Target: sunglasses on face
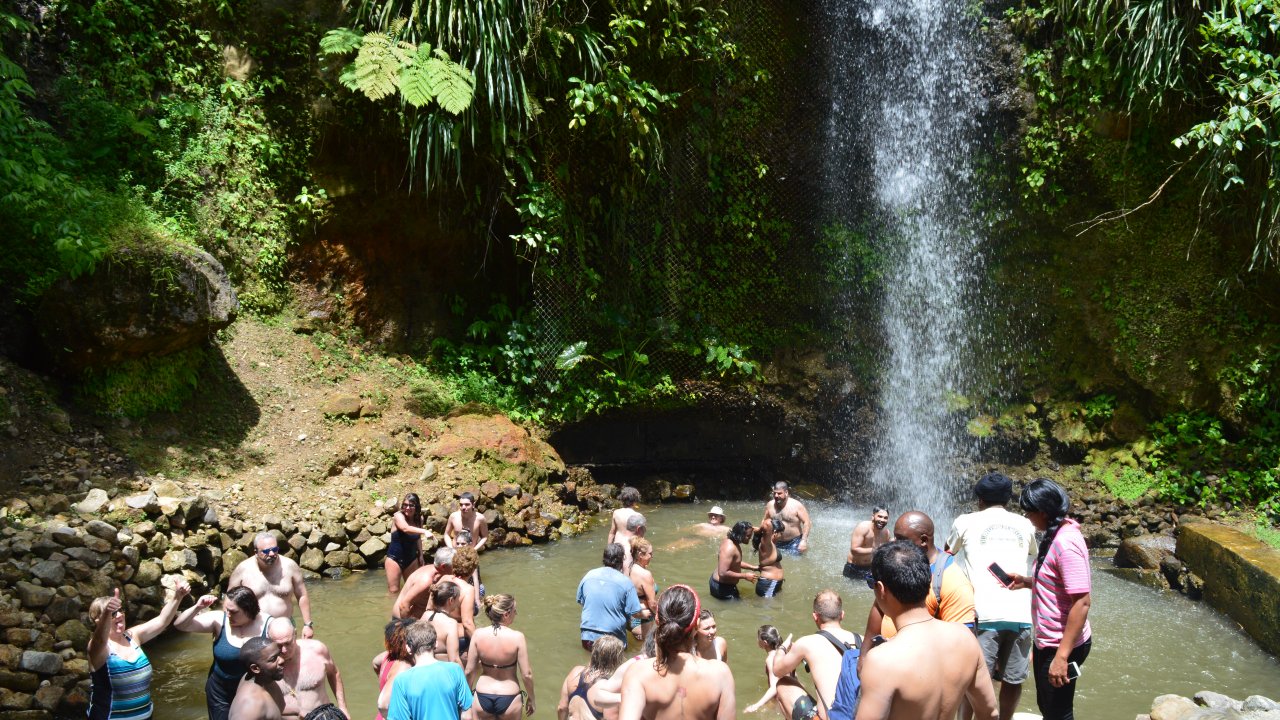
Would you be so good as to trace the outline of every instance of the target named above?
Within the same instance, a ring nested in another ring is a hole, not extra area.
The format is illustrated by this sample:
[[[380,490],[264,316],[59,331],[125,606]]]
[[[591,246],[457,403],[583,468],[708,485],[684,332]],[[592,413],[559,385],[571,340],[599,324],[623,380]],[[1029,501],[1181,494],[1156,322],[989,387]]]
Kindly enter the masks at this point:
[[[265,556],[276,555],[280,552],[278,547],[272,547],[270,548],[265,548],[258,551],[260,554]]]

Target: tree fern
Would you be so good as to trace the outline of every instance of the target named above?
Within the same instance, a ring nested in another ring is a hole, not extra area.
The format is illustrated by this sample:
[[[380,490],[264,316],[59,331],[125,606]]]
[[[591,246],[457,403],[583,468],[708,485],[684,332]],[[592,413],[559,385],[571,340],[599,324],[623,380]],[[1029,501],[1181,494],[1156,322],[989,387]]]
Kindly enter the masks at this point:
[[[354,64],[354,89],[363,93],[370,99],[376,101],[395,93],[398,87],[400,71],[408,61],[409,53],[402,43],[396,42],[386,34],[379,32],[370,32],[364,36]]]
[[[437,90],[430,68],[430,63],[437,59],[432,57],[430,45],[424,43],[418,47],[410,62],[403,67],[400,76],[400,89],[402,97],[406,103],[418,108],[428,105],[435,99]]]
[[[475,87],[474,77],[469,70],[449,60],[448,56],[437,49],[435,56],[426,61],[426,72],[435,91],[436,99],[442,108],[454,115],[462,114],[471,104]]]
[[[358,49],[363,41],[363,35],[356,31],[349,28],[336,28],[326,33],[320,40],[321,53],[325,55],[346,55]]]

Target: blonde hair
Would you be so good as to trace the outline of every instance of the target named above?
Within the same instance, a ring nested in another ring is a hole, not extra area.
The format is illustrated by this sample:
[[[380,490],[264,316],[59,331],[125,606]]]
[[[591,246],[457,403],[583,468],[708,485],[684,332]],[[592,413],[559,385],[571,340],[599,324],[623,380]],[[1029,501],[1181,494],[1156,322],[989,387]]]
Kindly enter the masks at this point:
[[[641,553],[648,554],[652,554],[653,547],[651,542],[642,537],[635,536],[630,539],[631,554],[633,558]]]
[[[112,598],[104,596],[95,598],[91,603],[88,611],[91,621],[96,625],[105,614],[107,605]],[[123,612],[123,604],[121,609]]]
[[[515,600],[513,596],[509,594],[501,593],[500,594],[488,595],[484,598],[484,606],[485,612],[491,623],[495,628],[500,625],[503,617],[510,613],[515,607]]]

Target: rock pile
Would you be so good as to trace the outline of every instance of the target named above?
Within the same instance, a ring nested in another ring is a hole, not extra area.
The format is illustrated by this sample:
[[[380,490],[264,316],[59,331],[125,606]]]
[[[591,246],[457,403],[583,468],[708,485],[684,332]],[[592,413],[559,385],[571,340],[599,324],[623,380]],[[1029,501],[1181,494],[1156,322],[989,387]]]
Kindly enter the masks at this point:
[[[1136,720],[1280,720],[1280,703],[1259,695],[1251,696],[1242,701],[1215,692],[1200,691],[1191,699],[1171,694],[1158,697],[1153,701],[1151,713],[1137,716]]]
[[[193,597],[219,590],[237,564],[251,556],[253,537],[262,530],[275,534],[285,555],[297,561],[310,578],[337,577],[356,569],[381,568],[398,499],[390,498],[363,508],[334,508],[317,511],[304,520],[269,515],[255,518],[221,516],[207,497],[187,493],[176,483],[160,480],[141,493],[113,497],[97,488],[76,499],[54,491],[11,500],[0,511],[0,706],[0,716],[17,720],[42,720],[83,715],[89,695],[89,667],[84,653],[91,630],[87,609],[92,600],[121,587],[132,624],[154,617],[164,603],[165,577],[182,576],[191,584]],[[421,492],[426,524],[441,533],[456,495],[468,489],[477,496],[477,507],[489,521],[492,546],[517,546],[554,540],[581,529],[591,513],[616,506],[616,487],[596,484],[584,470],[574,468],[562,482],[546,484],[533,493],[516,483],[487,482],[479,487]]]

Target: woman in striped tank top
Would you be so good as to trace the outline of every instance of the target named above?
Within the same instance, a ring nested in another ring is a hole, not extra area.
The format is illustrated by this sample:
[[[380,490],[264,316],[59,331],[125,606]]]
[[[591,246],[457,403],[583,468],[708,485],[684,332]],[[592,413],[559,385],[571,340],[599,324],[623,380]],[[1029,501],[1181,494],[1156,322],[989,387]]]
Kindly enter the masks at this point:
[[[157,617],[126,630],[126,619],[118,587],[111,597],[98,597],[90,604],[89,615],[95,626],[87,648],[92,686],[88,714],[88,720],[144,720],[152,717],[153,707],[150,694],[152,667],[141,646],[164,631],[175,618],[178,606],[191,590],[186,582],[179,579],[166,603]]]

